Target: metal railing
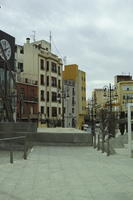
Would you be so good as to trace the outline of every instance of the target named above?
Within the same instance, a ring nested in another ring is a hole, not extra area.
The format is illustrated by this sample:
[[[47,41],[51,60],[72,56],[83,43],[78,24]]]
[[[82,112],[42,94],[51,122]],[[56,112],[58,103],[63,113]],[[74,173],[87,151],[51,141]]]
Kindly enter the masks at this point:
[[[0,139],[0,142],[7,141],[11,142],[10,143],[10,150],[9,148],[10,154],[10,163],[13,164],[13,148],[12,141],[21,140],[21,139],[24,140],[24,152],[23,157],[26,161],[27,157],[27,153],[28,149],[27,140],[26,136],[18,136],[20,137],[16,137],[6,138]]]

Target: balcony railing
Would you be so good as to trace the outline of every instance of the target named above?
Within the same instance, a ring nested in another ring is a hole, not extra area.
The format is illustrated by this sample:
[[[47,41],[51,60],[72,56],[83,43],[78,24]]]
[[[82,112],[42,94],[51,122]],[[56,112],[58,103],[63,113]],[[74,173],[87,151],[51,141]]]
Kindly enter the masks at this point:
[[[33,97],[25,96],[23,98],[25,103],[26,102],[31,102],[38,103],[38,97]]]

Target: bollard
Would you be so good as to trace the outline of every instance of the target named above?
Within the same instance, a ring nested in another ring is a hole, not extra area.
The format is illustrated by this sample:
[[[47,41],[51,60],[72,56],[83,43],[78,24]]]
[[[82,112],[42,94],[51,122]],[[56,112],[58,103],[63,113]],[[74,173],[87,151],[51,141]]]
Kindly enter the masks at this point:
[[[100,148],[100,135],[98,133],[98,138],[97,149],[99,152]]]
[[[107,156],[111,155],[110,154],[110,147],[109,142],[109,138],[108,136],[107,143]]]
[[[96,148],[96,134],[94,134],[93,147]]]
[[[104,149],[104,136],[102,136],[102,152],[103,154],[105,150]]]
[[[13,152],[14,151],[10,150],[10,163],[13,164]]]
[[[26,137],[24,140],[24,158],[26,161],[27,157],[27,146]]]

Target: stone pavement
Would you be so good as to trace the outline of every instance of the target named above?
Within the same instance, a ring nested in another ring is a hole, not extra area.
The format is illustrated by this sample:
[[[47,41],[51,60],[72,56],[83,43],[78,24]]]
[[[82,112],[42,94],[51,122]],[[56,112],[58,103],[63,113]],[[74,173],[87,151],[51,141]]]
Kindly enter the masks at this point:
[[[100,152],[99,152],[91,147],[67,147],[37,146],[33,148],[33,151],[29,155],[28,160],[20,159],[20,151],[18,156],[16,157],[16,161],[13,165],[8,163],[9,159],[7,153],[2,152],[0,152],[0,200],[133,200],[133,159],[127,157],[123,155],[115,155],[108,157]],[[5,155],[2,157],[2,153]]]

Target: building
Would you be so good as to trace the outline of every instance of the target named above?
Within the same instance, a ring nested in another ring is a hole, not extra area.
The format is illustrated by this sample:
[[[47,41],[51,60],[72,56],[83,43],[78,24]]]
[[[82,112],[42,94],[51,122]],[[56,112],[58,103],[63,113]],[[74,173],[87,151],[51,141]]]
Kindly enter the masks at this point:
[[[92,102],[91,103],[93,107],[94,111],[94,115],[96,120],[99,120],[99,111],[104,108],[105,108],[105,105],[107,101],[107,98],[104,97],[104,89],[100,89],[96,88],[98,89],[94,89],[92,93]]]
[[[116,75],[114,78],[114,83],[116,86],[118,82],[125,81],[131,81],[132,80],[132,76],[130,75]]]
[[[27,83],[27,79],[20,77],[22,78],[17,77],[17,90],[21,95],[22,99],[21,102],[18,98],[17,105],[17,120],[29,121],[35,121],[37,122],[39,117],[42,118],[39,115],[38,108],[38,88],[37,81],[30,80],[30,78],[28,82]]]
[[[79,69],[78,65],[74,64],[70,65],[66,65],[64,68],[63,75],[63,90],[65,95],[64,96],[64,104],[65,110],[64,117],[65,127],[75,127],[81,129],[83,124],[84,124],[84,117],[86,114],[86,73],[80,70]]]
[[[58,102],[57,99],[57,95],[59,90],[62,90],[62,60],[57,56],[51,52],[51,44],[45,40],[37,41],[31,43],[30,38],[26,38],[26,42],[23,46],[17,45],[16,50],[16,62],[17,68],[20,73],[20,77],[22,76],[27,80],[25,81],[30,82],[30,80],[35,81],[37,80],[38,88],[38,112],[41,116],[42,120],[43,121],[47,120],[49,126],[54,126],[62,120],[62,101]]]
[[[119,110],[120,114],[122,112],[126,112],[127,110],[127,104],[129,103],[133,103],[133,80],[129,81],[122,81],[117,83],[117,88],[118,98],[119,106]]]

